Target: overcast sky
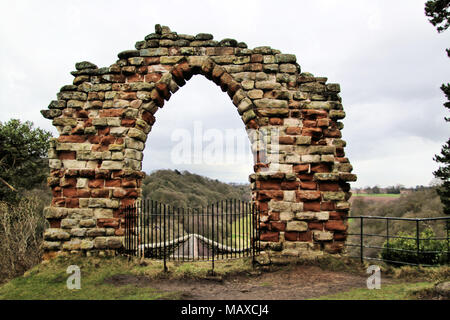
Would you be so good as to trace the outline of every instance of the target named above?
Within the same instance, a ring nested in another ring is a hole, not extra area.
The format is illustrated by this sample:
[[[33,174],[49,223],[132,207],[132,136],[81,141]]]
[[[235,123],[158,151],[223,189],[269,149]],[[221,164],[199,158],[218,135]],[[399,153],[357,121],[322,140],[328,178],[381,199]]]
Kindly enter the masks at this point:
[[[112,1],[8,1],[0,0],[0,122],[15,118],[34,121],[35,125],[57,134],[50,121],[41,117],[40,110],[45,109],[63,85],[72,83],[75,62],[89,60],[100,67],[112,65],[117,59],[117,53],[134,47],[135,43],[154,31],[154,24],[168,25],[172,31],[194,35],[201,32],[212,33],[215,39],[232,38],[247,43],[249,48],[266,45],[296,55],[302,71],[328,77],[328,83],[341,83],[343,103],[347,116],[344,120],[343,139],[347,141],[346,152],[359,179],[353,186],[402,184],[407,186],[428,185],[437,166],[433,159],[450,134],[449,126],[445,124],[444,96],[439,88],[442,83],[450,80],[450,61],[444,50],[450,46],[450,30],[439,35],[424,15],[424,0],[366,1],[357,0],[245,1]],[[193,130],[195,121],[200,121],[204,129],[244,129],[241,121],[228,96],[211,82],[197,75],[175,94],[156,115],[157,121],[148,139],[143,164],[145,172],[160,168],[174,168],[185,169],[224,181],[246,182],[252,170],[251,158],[244,155],[236,165],[212,165],[204,164],[182,165],[171,163],[171,151],[177,142],[171,140],[171,133],[177,129]]]

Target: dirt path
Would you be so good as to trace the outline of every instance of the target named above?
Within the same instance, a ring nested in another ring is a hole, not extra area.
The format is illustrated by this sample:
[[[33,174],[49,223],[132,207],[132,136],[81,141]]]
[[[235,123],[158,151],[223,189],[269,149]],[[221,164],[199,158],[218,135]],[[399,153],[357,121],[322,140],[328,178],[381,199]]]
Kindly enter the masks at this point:
[[[349,290],[355,288],[365,287],[367,277],[348,273],[328,271],[312,266],[293,266],[293,267],[255,276],[238,276],[221,282],[210,280],[179,280],[159,279],[153,280],[142,276],[122,275],[117,275],[105,280],[116,285],[133,284],[137,286],[149,286],[163,292],[179,292],[182,299],[191,300],[257,300],[261,299],[272,300],[299,300],[317,297]]]

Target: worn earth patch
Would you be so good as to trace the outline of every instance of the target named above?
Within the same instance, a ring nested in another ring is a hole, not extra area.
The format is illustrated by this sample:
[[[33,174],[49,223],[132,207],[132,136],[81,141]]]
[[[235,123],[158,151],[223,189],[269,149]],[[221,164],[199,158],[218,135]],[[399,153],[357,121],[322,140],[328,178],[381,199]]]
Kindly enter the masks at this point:
[[[142,275],[115,275],[106,279],[104,282],[119,286],[124,285],[134,285],[138,287],[151,287],[159,291],[168,292],[177,292],[182,299],[193,300],[256,300],[260,299],[273,300],[299,300],[313,298],[358,288],[366,287],[367,276],[343,272],[327,271],[315,266],[304,266],[298,265],[272,272],[264,273],[254,276],[234,276],[221,282],[204,279],[152,279]],[[383,283],[392,283],[394,280],[382,279]]]

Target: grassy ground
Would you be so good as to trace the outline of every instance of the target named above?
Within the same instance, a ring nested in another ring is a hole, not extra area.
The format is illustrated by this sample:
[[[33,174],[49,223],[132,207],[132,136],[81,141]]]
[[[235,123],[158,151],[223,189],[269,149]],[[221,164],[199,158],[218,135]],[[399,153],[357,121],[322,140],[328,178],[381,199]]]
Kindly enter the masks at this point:
[[[252,276],[261,272],[254,269],[249,258],[215,262],[215,277],[210,277],[211,262],[195,262],[184,263],[168,262],[168,272],[164,274],[162,262],[148,260],[142,261],[135,259],[130,260],[125,257],[83,257],[77,256],[57,257],[49,262],[37,265],[22,276],[14,279],[0,287],[0,300],[10,299],[19,300],[44,300],[48,299],[63,300],[90,299],[103,300],[123,300],[128,299],[145,300],[168,299],[184,299],[183,294],[176,285],[169,289],[155,289],[149,283],[149,279],[156,280],[166,280],[195,279],[204,281],[204,279],[233,279]],[[387,266],[382,266],[382,285],[381,290],[355,289],[328,296],[319,297],[319,299],[373,299],[377,300],[390,299],[416,299],[421,297],[417,292],[426,292],[425,296],[429,296],[428,292],[432,289],[436,282],[450,279],[450,267],[423,268],[409,267],[395,268]],[[331,257],[328,256],[318,260],[300,262],[306,266],[315,266],[338,273],[351,273],[366,276],[365,271],[367,267],[352,259]],[[71,290],[67,289],[66,283],[69,276],[66,272],[69,265],[78,265],[81,270],[81,290]],[[121,277],[128,277],[137,280],[133,282],[117,283]],[[271,272],[280,268],[288,271],[293,265],[275,267],[265,271]],[[384,279],[391,279],[389,284],[383,283]],[[270,284],[262,282],[260,286],[270,286]]]
[[[369,290],[366,288],[354,289],[346,292],[342,292],[337,294],[325,296],[318,298],[320,300],[405,300],[416,299],[416,292],[433,288],[435,284],[428,282],[420,282],[416,283],[405,283],[386,285],[381,284],[381,288]]]
[[[130,285],[115,286],[104,281],[114,275],[140,275],[150,278],[207,278],[212,263],[204,262],[177,264],[173,262],[168,263],[169,272],[164,274],[162,263],[155,261],[143,264],[137,260],[131,261],[124,257],[116,257],[102,258],[73,256],[71,257],[59,257],[46,264],[37,265],[22,276],[16,278],[0,287],[0,300],[8,299],[23,300],[35,299],[44,300],[48,299],[55,300],[96,299],[100,300],[121,299],[142,299],[146,300],[165,299],[180,299],[179,292],[170,292],[158,291],[148,286]],[[225,277],[233,274],[251,272],[253,266],[248,260],[240,260],[216,262],[215,271],[217,275]],[[70,274],[65,273],[69,265],[78,265],[81,270],[81,290],[67,290],[66,282]]]
[[[385,194],[387,193],[379,194],[359,194],[353,193],[352,196],[367,197],[383,197],[398,198],[402,195],[400,194]]]

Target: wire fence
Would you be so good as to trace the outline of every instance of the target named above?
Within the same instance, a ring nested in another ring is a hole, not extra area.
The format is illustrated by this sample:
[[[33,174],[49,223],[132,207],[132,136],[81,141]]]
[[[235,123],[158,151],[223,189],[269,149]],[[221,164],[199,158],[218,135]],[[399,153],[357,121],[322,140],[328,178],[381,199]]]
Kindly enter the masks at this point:
[[[397,265],[413,265],[432,266],[440,264],[448,264],[450,261],[450,217],[428,218],[408,218],[392,217],[370,216],[357,216],[353,217],[348,217],[349,223],[349,231],[346,245],[350,257],[358,258],[362,261],[366,260],[383,261],[390,264]]]

